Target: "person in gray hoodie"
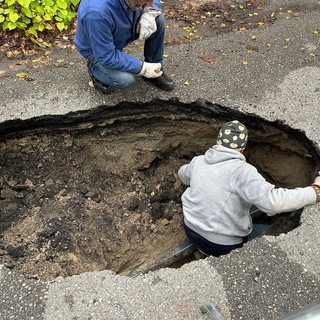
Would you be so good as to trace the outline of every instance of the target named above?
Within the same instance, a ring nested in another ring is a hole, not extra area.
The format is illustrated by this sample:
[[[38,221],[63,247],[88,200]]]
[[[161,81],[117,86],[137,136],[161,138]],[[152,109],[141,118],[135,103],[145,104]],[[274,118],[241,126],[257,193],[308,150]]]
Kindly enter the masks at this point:
[[[182,195],[182,203],[184,218],[184,228],[189,241],[201,252],[206,255],[220,256],[228,253],[232,250],[243,246],[253,229],[253,225],[250,210],[252,205],[271,216],[278,213],[294,211],[308,205],[316,203],[320,200],[320,177],[317,177],[312,185],[303,188],[299,187],[294,189],[278,188],[266,181],[256,168],[247,162],[243,152],[246,146],[248,138],[247,127],[238,121],[234,120],[223,125],[218,135],[216,145],[207,150],[205,154],[194,157],[190,163],[182,166],[177,173],[185,185],[189,186]]]

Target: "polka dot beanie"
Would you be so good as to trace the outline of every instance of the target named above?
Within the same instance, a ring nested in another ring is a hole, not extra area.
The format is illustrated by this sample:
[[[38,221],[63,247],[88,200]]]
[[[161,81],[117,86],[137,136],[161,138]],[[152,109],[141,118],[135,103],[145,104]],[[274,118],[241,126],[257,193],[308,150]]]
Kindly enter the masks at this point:
[[[223,125],[219,132],[217,139],[217,144],[220,145],[233,149],[245,149],[247,143],[248,137],[248,130],[243,124],[236,120],[233,121],[229,122],[228,122]]]

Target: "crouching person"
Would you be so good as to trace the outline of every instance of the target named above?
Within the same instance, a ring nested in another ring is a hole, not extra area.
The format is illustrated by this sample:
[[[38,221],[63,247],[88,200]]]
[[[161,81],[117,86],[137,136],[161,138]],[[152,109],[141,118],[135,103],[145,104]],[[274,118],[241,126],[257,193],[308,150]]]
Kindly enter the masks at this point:
[[[170,91],[174,89],[174,82],[163,71],[163,62],[165,27],[165,19],[160,7],[160,0],[81,0],[77,15],[77,24],[75,38],[75,44],[79,52],[87,61],[88,72],[97,91],[104,94],[110,93],[115,89],[123,89],[134,83],[138,75],[161,90]],[[144,57],[143,61],[138,58],[123,51],[127,45],[137,39],[144,40]]]
[[[194,157],[190,163],[182,166],[179,170],[178,174],[183,183],[188,186],[182,196],[182,202],[184,218],[184,226],[187,237],[199,251],[206,255],[218,256],[228,254],[231,250],[242,247],[253,231],[253,225],[249,210],[253,205],[270,216],[283,212],[289,212],[320,201],[320,177],[317,177],[312,185],[303,188],[299,187],[294,189],[278,188],[266,181],[256,168],[247,162],[243,152],[246,147],[248,136],[247,128],[240,121],[235,120],[223,125],[218,135],[216,145],[207,150],[205,154]]]

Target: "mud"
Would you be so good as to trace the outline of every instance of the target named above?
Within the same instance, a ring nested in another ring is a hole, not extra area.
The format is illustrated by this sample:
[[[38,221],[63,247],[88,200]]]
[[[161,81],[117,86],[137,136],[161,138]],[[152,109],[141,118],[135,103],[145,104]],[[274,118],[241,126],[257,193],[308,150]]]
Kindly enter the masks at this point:
[[[160,256],[177,248],[186,241],[182,226],[182,214],[180,198],[184,188],[177,176],[179,167],[214,144],[218,130],[225,121],[240,116],[235,114],[224,117],[228,112],[219,107],[217,115],[212,109],[195,106],[173,106],[166,102],[147,106],[119,106],[109,111],[101,107],[100,114],[68,115],[64,118],[55,117],[19,122],[10,122],[2,126],[2,139],[0,143],[0,188],[1,192],[0,239],[0,263],[10,268],[48,280],[60,276],[67,276],[89,271],[108,269],[120,274],[128,274],[137,266],[149,261],[158,261]],[[248,160],[271,182],[284,187],[304,186],[310,183],[311,175],[314,170],[316,152],[301,132],[294,131],[282,125],[263,122],[257,118],[242,116],[249,129],[249,143],[245,154]],[[286,221],[282,220],[274,230],[274,235],[286,231]]]

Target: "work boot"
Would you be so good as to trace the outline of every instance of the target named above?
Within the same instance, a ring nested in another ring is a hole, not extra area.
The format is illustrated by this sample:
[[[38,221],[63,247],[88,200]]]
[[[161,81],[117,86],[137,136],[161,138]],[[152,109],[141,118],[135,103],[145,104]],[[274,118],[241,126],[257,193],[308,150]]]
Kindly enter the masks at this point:
[[[91,77],[93,84],[94,88],[99,92],[103,94],[109,94],[113,92],[113,88],[104,84],[98,80],[93,76],[91,76]]]
[[[160,89],[166,91],[171,91],[173,90],[175,86],[174,81],[167,76],[163,73],[160,77],[154,78],[149,78],[143,77],[144,80],[149,82],[153,84]]]
[[[113,92],[113,88],[107,85],[106,85],[94,77],[91,71],[90,70],[89,66],[89,62],[88,60],[87,65],[88,72],[91,78],[94,88],[99,92],[103,94],[109,94]]]

